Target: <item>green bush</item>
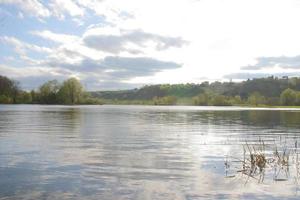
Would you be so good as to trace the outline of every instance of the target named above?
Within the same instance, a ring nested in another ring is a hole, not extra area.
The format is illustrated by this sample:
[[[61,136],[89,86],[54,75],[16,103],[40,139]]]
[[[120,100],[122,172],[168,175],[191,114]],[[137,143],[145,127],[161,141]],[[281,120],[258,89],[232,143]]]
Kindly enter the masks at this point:
[[[12,99],[11,98],[6,96],[7,95],[0,95],[0,104],[9,104],[13,103]]]
[[[175,105],[177,101],[177,98],[173,96],[166,96],[164,97],[154,97],[153,100],[153,104],[156,105]]]
[[[291,106],[295,105],[296,103],[297,96],[297,92],[289,88],[287,89],[286,89],[281,93],[280,97],[280,101],[282,105]]]

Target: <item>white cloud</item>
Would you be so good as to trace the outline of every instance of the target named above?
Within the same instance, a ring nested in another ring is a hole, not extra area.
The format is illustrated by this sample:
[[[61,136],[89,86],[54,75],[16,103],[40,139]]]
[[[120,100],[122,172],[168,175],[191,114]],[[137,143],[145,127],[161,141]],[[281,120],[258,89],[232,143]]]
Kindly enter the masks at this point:
[[[118,54],[121,52],[127,52],[131,54],[139,54],[144,52],[144,49],[151,48],[157,51],[166,50],[172,47],[179,48],[183,46],[188,43],[188,42],[179,37],[163,36],[158,34],[148,33],[141,30],[113,30],[113,34],[108,33],[107,29],[101,30],[103,29],[95,28],[99,31],[92,30],[88,30],[89,33],[85,33],[83,40],[88,47],[96,49],[101,51],[113,53]],[[103,32],[106,32],[104,35]]]
[[[50,53],[53,51],[49,48],[45,47],[41,47],[37,45],[31,44],[21,41],[14,37],[2,36],[4,37],[0,37],[0,42],[6,44],[12,45],[15,49],[15,51],[21,55],[26,55],[27,51],[34,51],[40,53]]]
[[[68,15],[71,19],[65,17],[65,20],[77,21],[86,25],[90,25],[81,36],[75,36],[73,31],[68,34],[59,34],[49,30],[33,31],[34,35],[56,42],[57,46],[51,52],[40,47],[21,44],[13,39],[6,39],[15,45],[17,50],[21,53],[27,49],[48,52],[48,60],[58,60],[68,64],[76,64],[81,62],[85,59],[99,60],[109,56],[134,57],[141,56],[183,64],[183,67],[159,72],[151,76],[133,78],[131,82],[140,83],[146,80],[150,83],[171,82],[200,82],[205,77],[211,80],[220,80],[227,74],[241,72],[241,66],[255,65],[256,58],[297,57],[300,53],[300,28],[297,24],[300,17],[300,2],[296,0],[247,0],[243,1],[237,0],[203,0],[199,1],[187,0],[128,0],[124,1],[116,0],[69,0],[65,1],[51,0],[49,4],[41,1],[23,1],[26,5],[21,5],[20,0],[0,0],[0,3],[18,3],[25,17],[28,11],[25,7],[32,7],[37,8],[39,4],[44,12],[35,16],[42,17],[54,16],[62,18]],[[263,74],[280,73],[279,69],[271,68],[265,68]],[[189,41],[189,45],[183,45],[178,39]],[[104,17],[104,21],[99,17],[95,17],[94,14]],[[64,26],[63,21],[57,26]],[[297,66],[293,65],[294,70],[298,70]],[[87,38],[92,39],[86,44]],[[256,73],[262,73],[259,68]],[[140,34],[132,34],[136,31]],[[281,65],[287,65],[286,61]],[[135,30],[143,30],[139,32]]]
[[[45,39],[48,39],[55,42],[60,43],[70,43],[78,41],[80,38],[78,36],[66,34],[56,33],[52,32],[48,30],[44,30],[42,31],[32,31],[30,32],[34,35],[36,35]]]
[[[42,18],[51,17],[53,16],[62,20],[65,19],[66,15],[73,17],[78,17],[72,20],[76,22],[80,25],[82,25],[84,16],[89,15],[91,11],[95,14],[99,16],[104,16],[107,22],[116,23],[133,17],[133,15],[120,7],[118,1],[84,0],[51,0],[47,1],[39,0],[0,0],[0,4],[9,4],[13,5],[17,7],[26,14],[32,16],[38,17],[39,20],[42,20]]]
[[[268,68],[272,68],[291,69],[300,69],[300,55],[296,56],[289,57],[285,56],[269,57],[261,57],[257,58],[257,62],[253,65],[249,65],[247,66],[241,67],[241,69],[246,70],[260,70]]]
[[[71,0],[51,0],[49,6],[51,9],[53,15],[61,19],[64,19],[66,13],[71,16],[73,17],[78,16],[83,16],[84,14],[84,9]]]
[[[121,7],[122,4],[123,6],[123,1],[107,0],[75,0],[79,5],[93,11],[96,15],[103,16],[105,17],[108,22],[117,23],[119,22],[133,17],[132,12],[133,14],[133,11]]]
[[[61,73],[58,69],[49,68],[45,67],[28,67],[26,66],[22,68],[16,67],[7,66],[3,65],[0,65],[0,68],[4,75],[15,78],[27,77],[29,76],[33,77],[44,76],[50,75],[48,76],[54,75],[58,75],[58,74],[62,75],[62,71]]]
[[[263,56],[278,56],[282,55],[291,56],[295,56],[300,54],[300,38],[298,37],[300,33],[300,28],[295,25],[300,17],[300,12],[299,2],[291,0],[284,1],[280,0],[270,1],[272,0],[260,1],[255,0],[249,1],[230,0],[226,1],[219,0],[181,1],[182,0],[172,1],[167,0],[163,1],[152,0],[154,1],[144,1],[133,3],[126,2],[129,6],[136,7],[135,14],[135,19],[120,24],[120,28],[127,27],[134,27],[138,26],[146,31],[164,35],[175,33],[186,40],[190,41],[190,45],[176,51],[169,51],[161,55],[153,54],[157,56],[164,56],[166,59],[177,60],[184,63],[183,69],[174,70],[172,73],[168,72],[158,74],[153,77],[154,83],[163,82],[169,80],[173,82],[177,80],[187,82],[192,81],[196,81],[198,77],[205,76],[214,79],[222,79],[223,75],[232,72],[239,71],[241,66],[245,66],[252,62],[255,58]]]
[[[15,67],[3,65],[0,65],[1,76],[2,75],[9,77],[21,82],[21,87],[26,90],[37,89],[37,87],[50,80],[57,79],[61,81],[73,76],[76,76],[77,74],[70,71],[66,69],[57,68],[45,67],[40,67],[25,66],[21,68],[19,67]]]
[[[36,0],[0,0],[0,4],[12,4],[20,7],[20,9],[26,13],[26,14],[38,17],[48,17],[50,16],[50,12],[40,1]]]
[[[49,16],[54,16],[61,19],[64,19],[66,14],[67,14],[73,17],[78,16],[82,17],[84,14],[84,9],[71,0],[52,0],[48,3],[40,3],[43,1],[35,0],[0,0],[0,4],[10,4],[14,5],[18,7],[25,13],[28,15],[33,16],[40,18],[51,17]]]

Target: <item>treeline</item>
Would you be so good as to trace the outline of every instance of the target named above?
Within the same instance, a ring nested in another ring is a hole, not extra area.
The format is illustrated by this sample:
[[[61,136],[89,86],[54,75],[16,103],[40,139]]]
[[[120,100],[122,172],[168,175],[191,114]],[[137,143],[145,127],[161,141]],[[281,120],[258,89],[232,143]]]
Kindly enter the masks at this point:
[[[89,93],[85,91],[81,83],[75,78],[71,78],[66,80],[62,83],[56,80],[52,80],[45,83],[38,88],[38,90],[26,91],[22,90],[19,83],[4,76],[0,76],[0,103],[5,104],[66,104],[70,105],[81,104],[102,104],[102,102],[98,99],[91,97]]]
[[[105,99],[117,99],[122,101],[123,100],[151,100],[156,97],[159,98],[167,96],[173,96],[177,98],[192,97],[204,92],[204,87],[201,86],[203,85],[195,84],[172,84],[174,85],[166,84],[161,84],[159,85],[153,85],[145,86],[139,89],[126,90],[114,91],[109,91],[91,92],[92,96],[95,97]]]
[[[0,76],[0,103],[12,103],[16,104],[20,103],[33,104],[101,104],[120,104],[165,105],[192,105],[215,106],[247,105],[256,106],[300,106],[300,78],[296,77],[290,78],[286,77],[280,78],[274,77],[260,78],[238,82],[204,82],[200,84],[165,84],[144,86],[138,89],[114,91],[86,92],[80,82],[76,78],[71,78],[61,83],[56,80],[49,81],[40,86],[37,90],[27,91],[22,90],[19,83],[4,76]]]
[[[298,97],[300,89],[300,78],[296,77],[289,78],[287,77],[280,78],[271,76],[266,78],[258,78],[241,82],[204,82],[200,84],[165,84],[145,86],[139,89],[116,91],[109,91],[93,92],[91,93],[93,97],[101,98],[105,102],[117,104],[130,104],[134,102],[134,104],[170,105],[180,104],[187,105],[206,105],[219,106],[242,105],[248,105],[257,106],[261,105],[278,106],[300,106],[300,96]]]
[[[16,81],[14,81],[4,76],[1,76],[0,74],[0,103],[17,103],[20,99],[20,95],[21,91],[20,90],[19,83]]]

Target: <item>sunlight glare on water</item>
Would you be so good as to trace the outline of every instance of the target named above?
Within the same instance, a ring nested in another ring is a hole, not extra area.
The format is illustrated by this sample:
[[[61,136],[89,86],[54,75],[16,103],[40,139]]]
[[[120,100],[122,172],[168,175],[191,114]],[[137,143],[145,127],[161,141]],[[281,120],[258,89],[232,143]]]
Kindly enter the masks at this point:
[[[225,199],[253,199],[257,198],[266,199],[299,198],[298,192],[297,177],[292,169],[286,181],[274,181],[270,175],[261,184],[256,180],[234,172],[231,178],[226,177],[224,163],[227,157],[242,158],[245,144],[258,144],[262,139],[271,152],[273,144],[284,141],[286,145],[299,141],[300,127],[300,110],[290,109],[259,109],[232,107],[129,106],[56,106],[20,105],[8,106],[0,105],[0,199],[153,199]]]

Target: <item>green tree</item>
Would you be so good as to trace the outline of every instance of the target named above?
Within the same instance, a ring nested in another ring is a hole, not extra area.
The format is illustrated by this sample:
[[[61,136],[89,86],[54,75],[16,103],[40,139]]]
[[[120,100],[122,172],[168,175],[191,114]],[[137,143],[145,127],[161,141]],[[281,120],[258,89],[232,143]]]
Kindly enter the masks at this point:
[[[248,98],[248,102],[250,105],[254,105],[256,106],[260,104],[265,104],[266,100],[265,101],[265,97],[258,92],[253,92]]]
[[[243,101],[239,95],[237,95],[235,96],[230,98],[230,101],[232,105],[238,105],[243,103]]]
[[[167,96],[163,97],[154,97],[153,100],[154,105],[175,105],[177,101],[177,98],[173,96]]]
[[[297,93],[293,90],[289,88],[287,89],[286,89],[281,93],[280,97],[280,101],[282,105],[284,105],[291,106],[296,104]]]
[[[31,93],[25,91],[21,91],[18,96],[17,101],[17,103],[29,104],[32,103],[32,98]]]
[[[0,104],[8,104],[12,103],[12,99],[9,97],[5,95],[0,95]]]
[[[266,100],[266,104],[272,106],[280,105],[280,97],[267,97]]]
[[[20,87],[20,83],[17,81],[13,81],[13,84],[11,88],[11,92],[13,101],[13,103],[17,103],[17,99],[19,94],[20,94],[21,90]]]
[[[6,98],[10,99],[12,100],[8,102],[14,103],[17,103],[17,98],[21,90],[20,89],[19,82],[12,80],[7,77],[3,76],[0,75],[0,94],[2,97],[2,99],[6,99],[5,102],[7,100]]]
[[[60,86],[57,80],[52,80],[43,84],[39,89],[39,99],[40,103],[49,104],[53,104],[58,103],[58,92],[60,88]]]
[[[32,102],[33,104],[40,103],[39,93],[35,92],[37,91],[31,90],[30,92],[32,100]]]
[[[195,97],[193,97],[193,103],[194,105],[207,106],[209,102],[209,95],[207,93],[203,93]]]
[[[214,95],[216,96],[212,97],[211,102],[210,101],[211,105],[216,106],[227,106],[231,105],[230,103],[224,95]]]
[[[83,87],[78,79],[74,78],[71,78],[65,81],[64,82],[61,88],[60,87],[59,95],[62,102],[62,103],[67,104],[79,104],[82,99],[82,97],[84,93]]]
[[[296,98],[295,105],[300,106],[300,92],[296,92]]]

